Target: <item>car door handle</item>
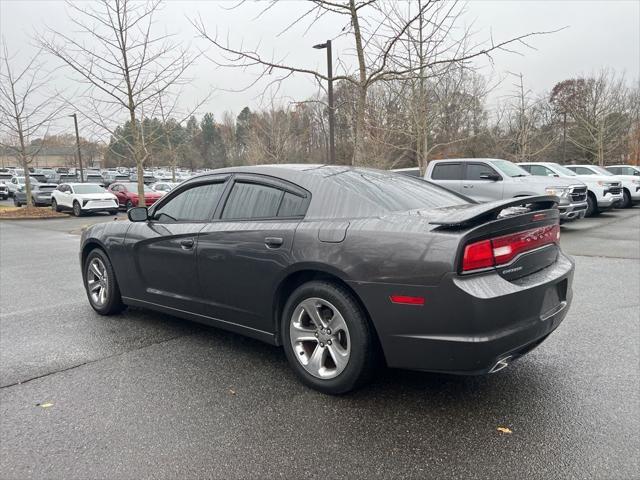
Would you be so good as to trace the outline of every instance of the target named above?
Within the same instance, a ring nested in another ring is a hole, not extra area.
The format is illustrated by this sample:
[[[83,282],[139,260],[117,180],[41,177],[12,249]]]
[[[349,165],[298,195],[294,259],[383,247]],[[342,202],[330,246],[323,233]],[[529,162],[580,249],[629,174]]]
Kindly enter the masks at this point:
[[[187,250],[189,250],[193,248],[195,243],[194,241],[195,240],[191,238],[189,239],[184,239],[180,241],[180,245],[182,249]]]
[[[266,237],[265,240],[265,245],[269,248],[278,248],[283,245],[284,242],[283,238],[279,237]]]

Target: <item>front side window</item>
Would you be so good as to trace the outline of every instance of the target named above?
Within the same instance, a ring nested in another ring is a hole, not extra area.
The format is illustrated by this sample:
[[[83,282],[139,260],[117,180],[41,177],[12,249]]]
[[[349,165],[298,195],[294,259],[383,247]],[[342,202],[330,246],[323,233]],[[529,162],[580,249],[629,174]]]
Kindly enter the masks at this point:
[[[525,170],[521,168],[521,167],[509,161],[505,160],[491,160],[491,164],[500,170],[504,174],[510,177],[520,177],[527,176],[530,174]]]
[[[529,173],[536,176],[553,176],[554,172],[550,169],[544,166],[540,165],[531,165],[530,168]]]
[[[221,182],[208,184],[195,186],[187,190],[183,191],[156,210],[154,216],[158,221],[173,222],[195,222],[208,221],[218,202],[224,189],[225,183]]]
[[[465,180],[489,180],[486,178],[482,178],[482,176],[493,175],[497,175],[497,173],[494,169],[490,167],[485,164],[475,163],[468,163],[466,167]]]
[[[585,167],[573,167],[572,169],[579,175],[595,175],[595,172]]]
[[[227,200],[222,216],[223,219],[236,219],[269,218],[276,217],[284,191],[274,187],[252,183],[236,182]]]
[[[462,180],[462,164],[458,163],[440,163],[435,165],[432,174],[432,179],[437,180]]]

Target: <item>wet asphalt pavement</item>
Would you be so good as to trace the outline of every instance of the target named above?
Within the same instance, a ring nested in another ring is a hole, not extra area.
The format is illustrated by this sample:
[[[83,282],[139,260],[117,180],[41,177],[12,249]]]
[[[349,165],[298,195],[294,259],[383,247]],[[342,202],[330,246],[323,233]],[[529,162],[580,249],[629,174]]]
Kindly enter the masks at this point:
[[[281,350],[240,336],[152,312],[132,309],[117,317],[100,317],[91,310],[83,291],[78,262],[78,230],[85,223],[114,220],[108,217],[0,223],[0,479],[46,478],[435,478],[639,478],[640,446],[640,207],[632,210],[616,211],[563,228],[562,247],[575,258],[574,303],[564,323],[544,344],[502,372],[487,377],[460,377],[383,369],[373,385],[345,397],[330,397],[309,390],[296,381]],[[510,428],[511,434],[500,433],[496,427]]]

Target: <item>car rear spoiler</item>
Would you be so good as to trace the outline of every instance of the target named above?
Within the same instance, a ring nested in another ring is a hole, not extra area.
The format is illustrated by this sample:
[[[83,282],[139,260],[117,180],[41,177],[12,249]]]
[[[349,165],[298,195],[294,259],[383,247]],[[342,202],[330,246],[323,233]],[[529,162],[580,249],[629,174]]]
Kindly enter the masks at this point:
[[[444,227],[457,227],[494,220],[500,217],[556,208],[559,200],[556,196],[545,195],[539,196],[522,197],[476,204],[462,209],[458,207],[447,207],[433,210],[432,212],[441,212],[442,214],[428,223]],[[510,208],[512,211],[503,212]]]

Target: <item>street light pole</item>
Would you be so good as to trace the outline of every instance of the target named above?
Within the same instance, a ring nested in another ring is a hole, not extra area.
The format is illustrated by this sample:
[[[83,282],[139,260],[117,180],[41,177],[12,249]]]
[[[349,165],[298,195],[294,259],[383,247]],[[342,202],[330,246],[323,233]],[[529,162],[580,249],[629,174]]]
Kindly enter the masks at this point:
[[[562,157],[563,165],[566,161],[566,131],[567,111],[563,112],[563,134],[562,153]]]
[[[318,49],[327,49],[328,89],[328,110],[329,132],[329,164],[336,164],[335,143],[335,115],[333,93],[332,49],[331,40],[327,40],[326,43],[314,45],[313,48]]]
[[[82,161],[81,154],[80,141],[78,128],[77,115],[76,113],[68,116],[73,117],[74,121],[75,130],[78,161],[80,172],[80,182],[84,184],[84,178]]]

